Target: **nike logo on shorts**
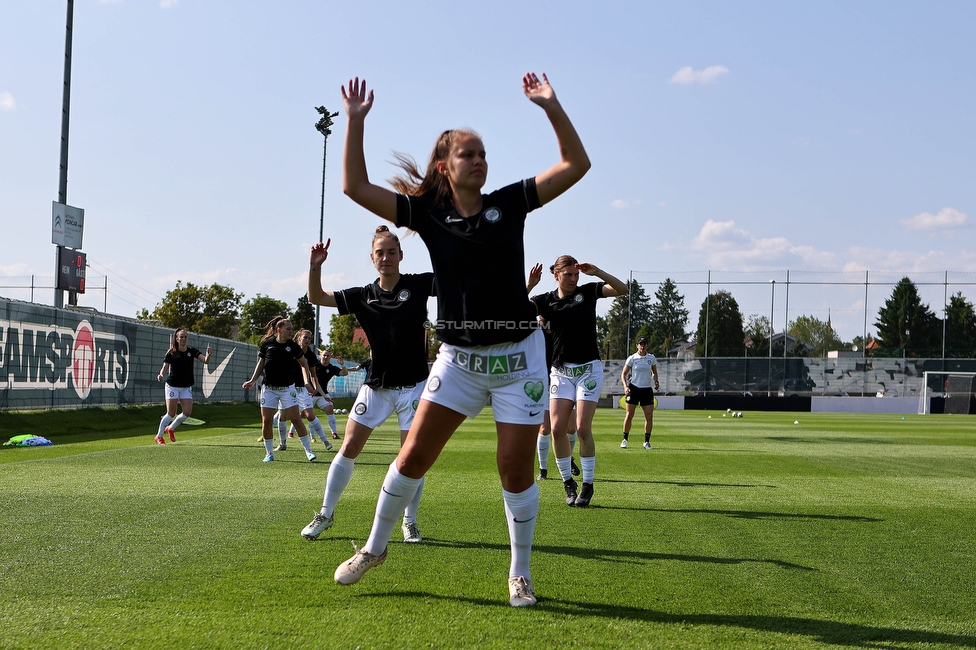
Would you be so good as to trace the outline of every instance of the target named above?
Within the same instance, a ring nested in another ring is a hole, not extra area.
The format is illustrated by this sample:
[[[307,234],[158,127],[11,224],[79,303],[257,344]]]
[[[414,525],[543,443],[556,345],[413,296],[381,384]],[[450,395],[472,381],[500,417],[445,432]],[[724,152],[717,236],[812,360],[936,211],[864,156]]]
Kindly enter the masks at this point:
[[[530,411],[528,415],[530,416],[528,417],[534,417],[540,413],[542,412],[540,411],[536,411],[534,412]]]

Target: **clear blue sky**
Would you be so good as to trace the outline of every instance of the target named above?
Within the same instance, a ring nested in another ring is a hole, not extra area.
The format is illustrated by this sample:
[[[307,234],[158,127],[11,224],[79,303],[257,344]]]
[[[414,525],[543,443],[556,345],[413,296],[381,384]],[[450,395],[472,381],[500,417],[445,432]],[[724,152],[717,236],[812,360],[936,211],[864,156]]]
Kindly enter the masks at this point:
[[[594,166],[585,179],[563,197],[529,217],[526,267],[568,253],[626,279],[633,270],[651,294],[665,277],[677,279],[695,323],[707,279],[756,285],[728,285],[745,315],[774,313],[776,326],[803,313],[830,319],[845,340],[863,333],[864,287],[805,287],[800,281],[894,281],[905,275],[922,284],[922,297],[941,316],[944,271],[955,281],[975,283],[976,107],[976,2],[511,2],[476,3],[363,0],[355,3],[158,0],[77,0],[75,6],[68,203],[85,209],[90,291],[80,304],[103,308],[102,275],[109,278],[108,312],[132,316],[139,308],[152,308],[177,281],[229,285],[249,298],[260,292],[294,305],[304,289],[308,247],[318,238],[323,142],[315,128],[317,104],[341,111],[340,85],[353,74],[365,77],[377,94],[367,125],[366,156],[374,181],[392,176],[391,151],[406,152],[424,162],[440,130],[464,125],[481,132],[489,154],[489,189],[541,172],[558,159],[555,140],[542,112],[521,95],[520,78],[526,70],[545,71],[580,133]],[[0,285],[34,274],[52,282],[51,201],[57,199],[65,1],[0,0]],[[379,221],[342,196],[340,178],[344,118],[339,116],[330,139],[325,224],[333,243],[324,281],[330,289],[369,283],[376,275],[368,260],[370,234]],[[403,271],[429,270],[429,260],[419,237],[407,237]],[[870,288],[868,331],[890,288]],[[949,288],[976,302],[976,285]],[[0,288],[0,295],[26,299],[25,291]],[[788,314],[784,286],[788,268],[792,279]],[[36,299],[52,304],[51,290]]]

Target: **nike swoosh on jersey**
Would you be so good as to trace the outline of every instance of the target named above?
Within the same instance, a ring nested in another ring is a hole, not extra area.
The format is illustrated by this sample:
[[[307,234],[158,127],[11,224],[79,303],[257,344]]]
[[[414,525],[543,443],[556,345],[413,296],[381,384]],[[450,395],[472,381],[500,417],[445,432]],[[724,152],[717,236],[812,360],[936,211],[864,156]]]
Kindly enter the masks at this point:
[[[205,365],[203,376],[203,390],[205,397],[210,398],[215,390],[216,386],[227,366],[237,348],[234,348],[212,373]]]
[[[455,218],[448,216],[446,217],[445,218],[445,223],[457,223],[465,221],[465,218]]]

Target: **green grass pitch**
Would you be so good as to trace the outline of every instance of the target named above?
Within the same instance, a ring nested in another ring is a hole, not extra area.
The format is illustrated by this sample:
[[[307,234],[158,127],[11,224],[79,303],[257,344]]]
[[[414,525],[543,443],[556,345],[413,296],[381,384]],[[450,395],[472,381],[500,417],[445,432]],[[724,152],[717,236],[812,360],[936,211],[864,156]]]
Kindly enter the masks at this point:
[[[490,410],[461,427],[429,474],[418,520],[424,543],[407,545],[395,529],[387,562],[350,588],[334,584],[332,572],[368,534],[382,477],[398,448],[398,432],[388,423],[375,432],[336,511],[336,525],[314,543],[298,535],[320,506],[331,454],[314,445],[320,460],[309,464],[297,443],[264,465],[256,405],[196,405],[193,414],[207,424],[177,430],[178,443],[159,447],[152,441],[161,408],[0,414],[0,439],[31,432],[53,439],[55,447],[0,448],[0,648],[976,648],[976,420],[966,416],[909,416],[748,412],[739,420],[713,412],[658,411],[651,452],[642,449],[641,421],[635,425],[629,450],[619,449],[621,410],[599,410],[596,417],[597,479],[590,509],[565,507],[560,480],[540,482],[541,504],[531,566],[539,602],[535,608],[511,609],[506,598],[509,545],[494,454],[494,432]]]

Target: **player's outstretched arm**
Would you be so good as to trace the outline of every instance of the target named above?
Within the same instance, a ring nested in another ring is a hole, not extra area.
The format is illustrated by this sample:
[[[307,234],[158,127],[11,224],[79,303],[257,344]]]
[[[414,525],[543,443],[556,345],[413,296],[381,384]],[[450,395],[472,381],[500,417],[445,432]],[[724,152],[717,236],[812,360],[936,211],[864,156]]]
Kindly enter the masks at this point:
[[[342,86],[343,103],[348,120],[343,157],[343,192],[359,205],[386,220],[396,223],[396,194],[388,189],[372,184],[369,180],[364,151],[364,129],[365,119],[372,106],[374,95],[372,90],[367,91],[366,81],[357,77],[348,81],[348,87]]]
[[[328,254],[328,248],[331,242],[331,238],[324,243],[313,244],[310,254],[310,265],[308,277],[308,287],[307,291],[309,301],[314,304],[330,307],[338,307],[335,298],[334,293],[323,290],[321,283],[321,266],[326,261]]]
[[[576,130],[558,100],[544,72],[541,81],[534,72],[529,72],[523,78],[523,91],[528,99],[543,108],[555,132],[560,151],[561,161],[535,178],[540,202],[543,206],[563,193],[580,180],[590,168],[591,164]]]

